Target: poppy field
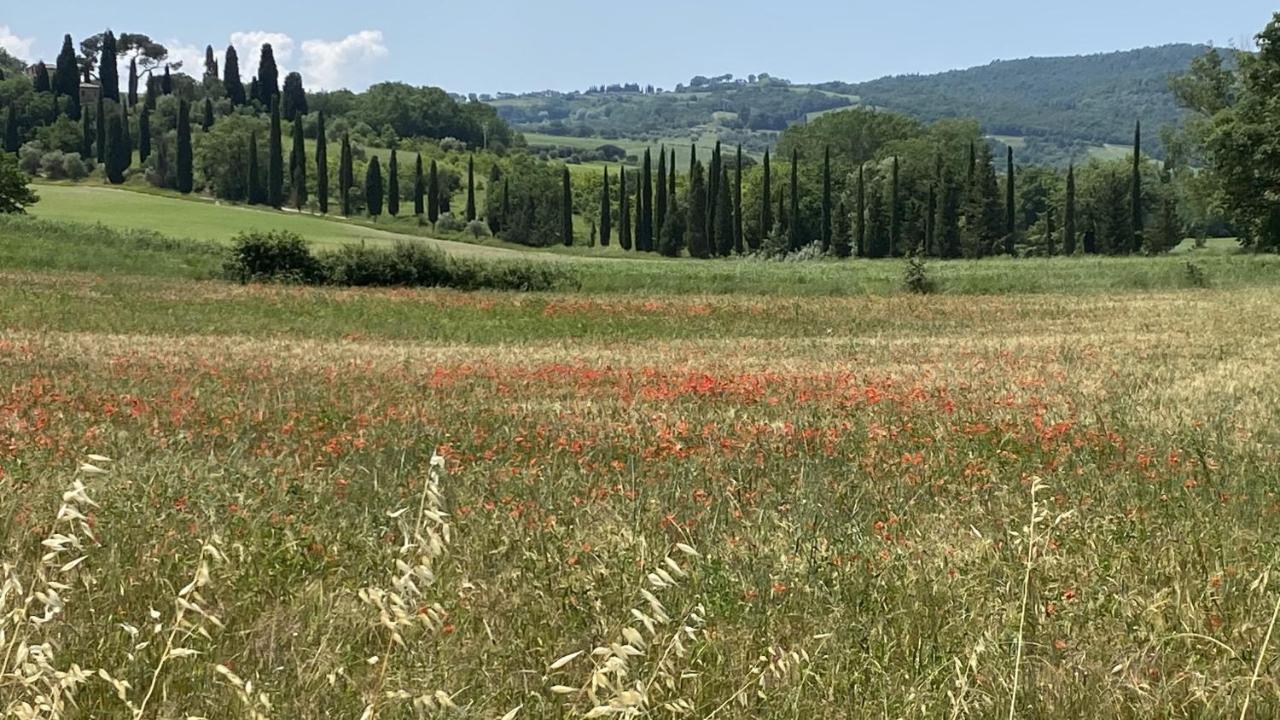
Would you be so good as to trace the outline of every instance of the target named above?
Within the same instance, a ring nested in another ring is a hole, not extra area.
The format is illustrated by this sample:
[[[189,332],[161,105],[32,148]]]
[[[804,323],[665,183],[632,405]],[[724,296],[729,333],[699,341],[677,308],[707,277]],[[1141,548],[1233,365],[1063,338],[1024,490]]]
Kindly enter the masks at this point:
[[[1275,288],[1204,289],[1130,294],[834,297],[552,295],[238,286],[219,283],[39,273],[8,276],[0,329],[0,570],[0,707],[21,718],[709,718],[1272,717],[1280,712],[1280,638],[1273,633],[1280,596],[1280,305]]]

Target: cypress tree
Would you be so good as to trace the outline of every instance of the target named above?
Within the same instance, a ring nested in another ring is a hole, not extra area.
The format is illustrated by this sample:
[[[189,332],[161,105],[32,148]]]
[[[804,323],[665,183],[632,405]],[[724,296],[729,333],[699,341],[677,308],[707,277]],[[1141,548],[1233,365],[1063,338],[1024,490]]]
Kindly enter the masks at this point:
[[[36,65],[35,76],[33,84],[34,91],[38,93],[45,92],[52,92],[53,88],[49,71],[45,63],[42,61]]]
[[[56,62],[52,86],[53,91],[56,96],[62,96],[67,98],[67,115],[73,119],[79,119],[81,113],[80,92],[80,69],[74,45],[71,36],[67,34]]]
[[[201,123],[201,127],[204,132],[208,132],[212,127],[215,121],[213,104],[211,99],[206,96],[203,106],[203,110]]]
[[[650,149],[646,148],[643,160],[639,207],[641,212],[640,217],[640,222],[643,238],[643,246],[638,248],[648,252],[655,251],[654,238],[652,168]]]
[[[789,223],[790,227],[790,246],[792,250],[797,250],[801,247],[802,239],[802,230],[799,206],[798,154],[797,150],[793,148],[791,170]]]
[[[831,250],[832,233],[832,191],[830,157],[830,149],[828,145],[824,150],[823,181],[821,217],[821,244],[824,254]]]
[[[1133,150],[1133,162],[1131,182],[1131,204],[1133,237],[1131,251],[1136,251],[1141,249],[1143,241],[1144,219],[1142,196],[1141,161],[1141,123],[1139,119],[1135,126]]]
[[[706,201],[705,234],[709,253],[715,254],[719,246],[719,242],[716,236],[717,226],[717,203],[720,197],[718,184],[721,176],[720,168],[722,163],[721,150],[721,143],[717,141],[707,171],[706,184],[707,182]]]
[[[122,136],[123,131],[119,115],[112,114],[105,124],[108,128],[107,135],[107,145],[106,160],[104,164],[104,172],[106,177],[111,184],[118,185],[124,183],[123,169],[121,159],[125,143]]]
[[[842,198],[834,217],[832,232],[832,246],[835,256],[839,258],[847,258],[851,255],[849,219],[845,203]]]
[[[80,155],[84,161],[89,162],[94,158],[93,149],[93,145],[96,137],[96,133],[92,123],[90,113],[86,112],[81,114],[81,132],[82,136],[81,140]],[[12,131],[16,143],[16,122]],[[12,115],[12,109],[9,114]]]
[[[660,148],[657,169],[657,184],[655,190],[654,226],[659,236],[664,228],[667,210],[667,189],[666,156],[665,146]]]
[[[301,74],[297,72],[291,72],[285,77],[282,95],[282,109],[285,120],[291,122],[298,116],[308,114],[308,104]]]
[[[426,189],[423,164],[420,152],[416,157],[415,168],[415,176],[413,193],[414,199],[414,212],[417,217],[422,217],[425,213],[425,199]]]
[[[743,157],[742,144],[737,145],[733,207],[734,211],[733,218],[733,241],[734,251],[739,254],[743,254],[745,250],[744,244],[742,194],[743,168]]]
[[[265,106],[271,106],[273,100],[280,95],[279,78],[278,68],[275,61],[273,49],[271,43],[264,43],[261,49],[258,70],[256,77],[258,88],[257,99]]]
[[[943,168],[939,192],[939,213],[935,241],[938,246],[938,254],[945,258],[957,258],[962,256],[962,241],[960,228],[961,208],[961,189],[955,181],[949,168]]]
[[[132,166],[133,152],[133,145],[132,136],[127,108],[122,104],[119,107],[121,121],[123,146],[120,150],[121,154],[119,158],[122,172],[128,169]]]
[[[399,213],[399,203],[400,199],[398,174],[398,159],[396,150],[392,149],[388,164],[387,183],[387,211],[390,216],[397,217]]]
[[[974,142],[970,140],[969,147],[968,174],[966,190],[972,193],[975,180],[977,167],[977,160],[976,147]]]
[[[160,96],[160,79],[153,75],[148,77],[146,95],[144,103],[147,108],[152,111],[156,110],[158,97]]]
[[[282,141],[281,108],[278,95],[271,98],[271,111],[269,145],[269,163],[267,172],[268,178],[267,190],[268,196],[268,204],[277,209],[282,206],[284,198],[284,162]]]
[[[705,218],[707,210],[706,206],[708,192],[704,186],[703,171],[701,164],[695,161],[690,174],[690,181],[686,230],[686,244],[692,257],[697,258],[708,258],[711,254],[707,236]]]
[[[667,257],[679,257],[683,246],[683,232],[676,207],[673,203],[667,210],[662,226],[659,230],[658,245],[658,252]]]
[[[477,217],[475,192],[474,169],[474,155],[470,155],[468,160],[467,179],[467,193],[465,211],[465,217],[467,222],[474,221]]]
[[[619,188],[620,228],[619,244],[623,250],[631,250],[632,242],[630,221],[631,217],[630,210],[629,193],[627,187],[625,167],[621,167],[620,172]]]
[[[119,78],[117,52],[117,43],[114,33],[108,29],[103,36],[100,48],[99,74],[100,94],[107,99],[118,103],[120,99],[119,86]]]
[[[179,109],[177,123],[177,190],[185,195],[193,191],[193,158],[189,103],[182,98],[179,102]]]
[[[872,258],[884,258],[889,257],[892,249],[890,210],[886,208],[882,183],[872,186],[868,200],[868,216],[867,220],[869,229],[867,241],[868,256]]]
[[[233,106],[240,106],[245,104],[247,99],[245,89],[241,77],[237,52],[233,45],[228,45],[225,55],[223,67],[223,82],[226,93]]]
[[[375,219],[382,214],[383,197],[385,190],[379,160],[375,155],[368,165],[365,182],[365,196],[368,215]]]
[[[895,155],[892,164],[889,230],[889,247],[888,256],[895,257],[903,253],[902,232],[903,213],[901,195],[900,172],[900,162],[899,157]]]
[[[96,157],[97,164],[105,164],[107,156],[106,151],[107,146],[108,124],[104,100],[100,94],[97,99],[94,117],[96,133],[96,143],[95,147]]]
[[[166,65],[164,74],[161,78],[160,83],[160,87],[162,95],[171,95],[173,92],[172,75],[171,77],[170,66]]]
[[[677,190],[676,173],[676,153],[674,149],[670,152],[669,175],[669,183],[667,192],[668,206],[668,214],[670,214],[677,205],[677,201],[676,194]]]
[[[352,210],[351,195],[354,190],[354,162],[348,133],[344,133],[340,149],[339,181],[340,201],[342,215],[349,218]]]
[[[451,206],[452,194],[445,185],[444,177],[442,175],[439,182],[441,182],[439,198],[439,209],[441,215],[452,214]]]
[[[927,199],[925,221],[925,232],[923,252],[926,256],[937,256],[936,241],[937,216],[938,212],[937,182],[930,183]]]
[[[1013,149],[1010,145],[1007,149],[1006,190],[1006,227],[1005,254],[1014,255],[1016,248],[1015,242],[1017,233],[1015,196],[1016,174]]]
[[[865,182],[865,165],[860,163],[858,174],[857,197],[856,210],[857,214],[856,231],[856,252],[859,257],[867,257],[866,238],[866,205]]]
[[[1056,228],[1055,227],[1055,208],[1051,205],[1047,210],[1046,217],[1045,252],[1047,256],[1052,256],[1056,254],[1055,241]]]
[[[319,112],[317,118],[316,155],[316,195],[320,214],[328,214],[328,171],[326,126],[324,112]]]
[[[635,192],[635,204],[633,212],[634,217],[633,240],[633,249],[638,252],[645,251],[645,247],[641,241],[643,234],[642,218],[644,214],[643,197],[639,186],[637,185]]]
[[[501,225],[504,229],[509,226],[511,216],[510,197],[509,191],[510,189],[509,177],[503,177],[503,186],[500,216],[501,214]]]
[[[572,246],[574,242],[573,215],[573,202],[570,171],[566,165],[562,170],[561,222],[562,221],[561,235],[564,246]]]
[[[1076,189],[1073,163],[1069,168],[1067,176],[1066,185],[1062,248],[1063,255],[1074,255],[1076,251]]]
[[[211,83],[211,82],[218,79],[218,67],[213,48],[207,44],[205,54],[205,68],[203,78],[206,89]]]
[[[138,77],[136,58],[131,58],[129,69],[127,93],[128,104],[130,108],[135,108],[138,103],[139,75]]]
[[[251,80],[247,91],[247,95],[250,102],[255,102],[261,104],[260,100],[261,90],[258,79],[255,75]]]
[[[602,247],[608,247],[611,239],[612,228],[611,207],[609,188],[609,180],[608,167],[604,167],[603,186],[601,196],[600,219],[599,227],[600,237],[600,243]]]
[[[763,162],[762,192],[760,206],[760,225],[758,235],[752,238],[752,250],[759,249],[763,237],[769,236],[773,229],[771,179],[770,156],[768,149],[766,149]]]
[[[8,153],[17,153],[21,145],[17,121],[17,109],[11,105],[6,112],[6,117],[4,135],[4,151]]]
[[[440,215],[440,192],[438,170],[436,160],[433,159],[430,164],[427,182],[427,206],[428,220],[434,225],[437,221]]]
[[[289,164],[294,203],[295,209],[300,210],[307,204],[308,194],[306,182],[306,159],[302,115],[297,115],[294,121],[292,144]]]
[[[721,162],[720,166],[721,178],[717,184],[718,192],[717,204],[716,229],[717,249],[720,255],[726,257],[732,254],[734,247],[734,209],[731,203],[731,194],[727,167]]]
[[[785,199],[787,195],[784,189],[780,188],[777,194],[778,200],[776,215],[779,228],[785,236],[789,230],[789,220],[785,203]]]
[[[262,204],[265,199],[265,193],[262,185],[256,137],[256,131],[251,131],[249,145],[247,197],[248,203],[252,205]]]

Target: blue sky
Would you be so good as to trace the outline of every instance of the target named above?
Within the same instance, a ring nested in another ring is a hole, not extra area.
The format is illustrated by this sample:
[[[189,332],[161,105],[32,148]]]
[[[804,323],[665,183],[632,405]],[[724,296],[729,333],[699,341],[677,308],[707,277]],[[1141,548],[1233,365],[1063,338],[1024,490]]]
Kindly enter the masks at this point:
[[[670,87],[695,75],[769,73],[796,81],[865,80],[888,74],[933,72],[1013,58],[1098,52],[1175,42],[1212,42],[1221,46],[1242,44],[1265,25],[1276,7],[1262,0],[1140,0],[1080,0],[1048,4],[1029,0],[974,0],[964,3],[912,0],[873,3],[866,0],[649,0],[644,3],[584,0],[401,3],[315,0],[306,4],[236,0],[174,6],[93,1],[27,2],[11,1],[0,18],[0,45],[25,59],[53,59],[66,31],[77,39],[110,26],[114,31],[143,32],[165,43],[197,69],[206,43],[221,51],[231,41],[241,50],[241,67],[249,75],[256,66],[256,47],[265,39],[272,40],[282,67],[303,72],[309,87],[363,86],[382,79],[437,85],[456,92],[482,92],[575,89],[598,83],[635,82]]]

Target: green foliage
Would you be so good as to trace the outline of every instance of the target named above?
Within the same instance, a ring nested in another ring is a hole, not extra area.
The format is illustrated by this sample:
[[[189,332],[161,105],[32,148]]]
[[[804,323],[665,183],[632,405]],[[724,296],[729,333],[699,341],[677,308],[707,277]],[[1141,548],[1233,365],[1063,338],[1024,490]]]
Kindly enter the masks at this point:
[[[324,278],[324,272],[320,264],[312,254],[306,241],[298,234],[286,231],[244,233],[234,238],[223,268],[223,277],[239,282],[283,281],[306,283],[316,282]]]
[[[202,180],[202,185],[219,199],[231,201],[240,201],[251,197],[250,188],[250,179],[266,161],[258,155],[256,134],[266,132],[267,126],[264,120],[250,115],[236,114],[225,118],[208,132],[200,135],[195,151],[195,158]]]
[[[284,195],[284,165],[282,135],[282,121],[280,100],[278,92],[268,97],[271,110],[268,152],[267,183],[267,203],[278,209],[283,205]],[[263,63],[270,61],[274,67],[274,61],[270,59],[270,45],[263,45]]]
[[[299,117],[308,114],[308,107],[307,96],[303,84],[303,76],[297,72],[291,72],[285,77],[282,95],[282,106],[283,116],[286,121],[293,122]]]
[[[306,206],[308,199],[308,191],[306,177],[307,160],[305,149],[302,115],[296,115],[294,121],[294,127],[292,133],[292,147],[289,160],[291,193],[295,209],[301,210]]]
[[[327,149],[327,138],[324,113],[320,112],[317,118],[316,145],[316,194],[319,210],[323,214],[327,214],[329,207],[329,171]],[[419,170],[421,169],[419,159]]]
[[[177,141],[176,152],[177,184],[176,189],[183,194],[192,192],[194,186],[193,181],[193,154],[189,103],[184,99],[180,101],[177,123]]]
[[[926,262],[920,257],[912,254],[907,260],[904,273],[903,285],[908,292],[916,294],[931,294],[937,291],[937,283],[931,276]]]
[[[387,82],[374,85],[365,92],[353,97],[351,111],[353,118],[368,125],[379,133],[389,128],[399,137],[456,138],[473,147],[508,147],[513,144],[514,138],[507,124],[500,119],[493,108],[478,102],[458,103],[442,89],[433,87],[417,88],[401,83]]]
[[[562,171],[562,192],[559,205],[561,214],[561,227],[560,234],[561,240],[565,246],[572,246],[574,242],[573,213],[573,199],[571,177],[568,168],[564,167]]]
[[[365,182],[365,196],[366,208],[369,216],[375,218],[382,214],[383,199],[385,191],[379,159],[375,156],[370,162],[367,168]]]
[[[233,106],[241,106],[246,104],[247,98],[240,71],[238,53],[233,45],[227,45],[223,66],[223,86],[227,97],[231,102]]]
[[[38,196],[29,188],[29,178],[18,166],[17,160],[11,154],[0,154],[0,214],[20,214],[25,212],[28,207],[38,202]]]
[[[257,73],[255,77],[257,84],[258,91],[254,97],[265,107],[271,107],[280,94],[279,73],[274,56],[272,44],[266,43],[261,48]]]
[[[712,250],[706,231],[705,219],[707,211],[707,190],[703,176],[702,164],[695,160],[691,174],[688,195],[685,205],[687,209],[687,216],[685,234],[685,243],[692,257],[703,259],[710,257]]]

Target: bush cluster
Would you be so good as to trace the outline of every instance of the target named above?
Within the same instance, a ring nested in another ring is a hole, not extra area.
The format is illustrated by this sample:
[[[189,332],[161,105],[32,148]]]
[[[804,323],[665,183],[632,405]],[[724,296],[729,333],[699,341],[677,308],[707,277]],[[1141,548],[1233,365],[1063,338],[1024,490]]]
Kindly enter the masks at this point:
[[[542,291],[576,288],[576,277],[566,269],[543,263],[522,264],[456,258],[420,242],[407,241],[388,246],[349,245],[333,252],[314,254],[303,238],[293,232],[244,233],[236,237],[223,268],[224,278],[240,282],[283,282],[375,287],[447,287],[465,290],[490,289],[524,291]]]

